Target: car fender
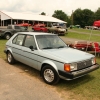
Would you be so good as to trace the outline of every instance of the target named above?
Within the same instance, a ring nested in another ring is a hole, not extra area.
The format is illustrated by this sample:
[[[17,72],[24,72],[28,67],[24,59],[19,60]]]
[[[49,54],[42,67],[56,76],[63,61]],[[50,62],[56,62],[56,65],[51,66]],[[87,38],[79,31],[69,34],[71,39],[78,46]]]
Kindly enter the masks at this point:
[[[6,53],[9,51],[11,54],[13,53],[11,49],[12,48],[8,48],[7,52]]]
[[[46,60],[42,62],[41,65],[41,70],[43,67],[43,65],[48,64],[52,66],[57,72],[58,74],[58,70],[57,67],[55,63],[49,60]]]
[[[4,34],[8,34],[6,33],[12,34],[12,32],[10,31],[5,31]]]

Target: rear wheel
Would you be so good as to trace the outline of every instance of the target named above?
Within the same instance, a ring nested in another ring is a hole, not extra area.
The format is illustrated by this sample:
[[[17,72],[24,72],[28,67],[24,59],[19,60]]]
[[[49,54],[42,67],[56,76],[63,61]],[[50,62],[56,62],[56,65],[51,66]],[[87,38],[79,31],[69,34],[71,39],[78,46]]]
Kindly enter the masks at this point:
[[[59,78],[58,74],[55,69],[51,66],[49,65],[45,65],[42,70],[41,73],[43,80],[48,84],[52,85],[53,84],[57,84],[58,83],[60,78]]]
[[[14,64],[15,63],[15,59],[14,58],[10,52],[8,52],[7,55],[7,60],[9,64]]]
[[[48,33],[51,33],[50,29],[49,31],[48,29]]]
[[[32,31],[34,31],[34,28],[32,28]]]
[[[7,33],[6,35],[5,33],[5,39],[9,40],[11,37],[11,35]]]

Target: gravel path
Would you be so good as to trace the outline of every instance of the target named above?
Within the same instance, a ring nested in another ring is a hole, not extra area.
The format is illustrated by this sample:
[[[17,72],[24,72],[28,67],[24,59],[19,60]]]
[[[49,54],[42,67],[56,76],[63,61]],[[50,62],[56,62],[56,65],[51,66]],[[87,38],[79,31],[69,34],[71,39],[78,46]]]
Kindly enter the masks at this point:
[[[0,100],[64,100],[61,96],[61,94],[57,92],[56,87],[57,86],[52,86],[48,85],[45,83],[44,82],[39,75],[39,72],[30,67],[20,63],[16,63],[15,65],[11,65],[7,63],[7,62],[0,58]]]

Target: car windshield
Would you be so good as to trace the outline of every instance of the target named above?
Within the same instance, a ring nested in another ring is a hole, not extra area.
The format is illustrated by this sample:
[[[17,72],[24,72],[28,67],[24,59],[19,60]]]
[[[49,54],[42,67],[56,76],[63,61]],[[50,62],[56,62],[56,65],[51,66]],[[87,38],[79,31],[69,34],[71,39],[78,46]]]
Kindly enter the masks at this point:
[[[56,49],[63,48],[67,47],[67,45],[56,35],[36,35],[36,39],[39,47],[41,49],[53,49],[58,48]]]

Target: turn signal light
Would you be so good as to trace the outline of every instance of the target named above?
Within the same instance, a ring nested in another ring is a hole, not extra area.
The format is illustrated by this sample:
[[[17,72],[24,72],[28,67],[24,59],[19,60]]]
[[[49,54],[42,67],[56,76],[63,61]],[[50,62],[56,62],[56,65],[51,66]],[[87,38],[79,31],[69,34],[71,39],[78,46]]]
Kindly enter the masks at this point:
[[[64,64],[64,70],[68,72],[70,72],[71,71],[70,66],[69,64]]]

